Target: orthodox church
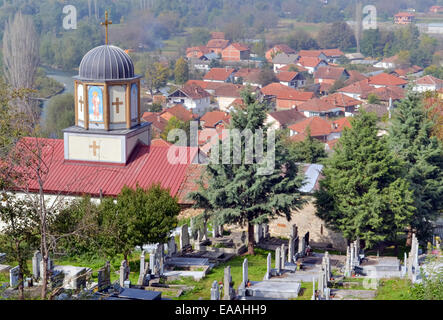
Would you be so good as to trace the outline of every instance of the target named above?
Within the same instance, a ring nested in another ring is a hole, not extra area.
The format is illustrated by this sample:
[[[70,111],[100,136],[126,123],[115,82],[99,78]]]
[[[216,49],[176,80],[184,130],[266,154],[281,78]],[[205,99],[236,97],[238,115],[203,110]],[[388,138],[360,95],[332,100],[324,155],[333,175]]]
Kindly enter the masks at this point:
[[[42,160],[46,169],[43,175],[43,189],[49,198],[59,196],[76,197],[87,195],[97,199],[106,196],[117,196],[125,185],[134,188],[138,185],[145,188],[157,183],[170,190],[171,196],[178,196],[180,204],[190,203],[186,198],[187,192],[183,188],[189,188],[188,176],[193,175],[198,164],[199,148],[169,146],[168,144],[151,144],[151,122],[141,122],[140,95],[140,76],[134,73],[134,66],[130,56],[118,47],[106,44],[92,49],[83,58],[80,64],[78,76],[74,76],[75,108],[75,124],[63,130],[64,139],[24,138],[18,144],[31,145],[37,143],[42,147]],[[29,180],[15,190],[19,194],[35,193],[40,190],[35,178]],[[30,163],[28,158],[14,170],[27,171]]]

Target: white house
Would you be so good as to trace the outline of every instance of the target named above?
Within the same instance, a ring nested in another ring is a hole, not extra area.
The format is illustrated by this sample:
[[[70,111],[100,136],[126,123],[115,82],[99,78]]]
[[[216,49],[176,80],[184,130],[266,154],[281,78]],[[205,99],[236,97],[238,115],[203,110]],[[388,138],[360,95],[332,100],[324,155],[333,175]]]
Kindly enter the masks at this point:
[[[416,80],[415,83],[414,87],[411,89],[416,92],[436,91],[442,88],[443,88],[443,80],[437,78],[430,75],[427,75]]]
[[[203,114],[210,106],[210,94],[203,89],[199,86],[194,84],[187,84],[181,88],[176,90],[168,96],[168,103],[173,104],[181,104],[194,113],[199,114]]]

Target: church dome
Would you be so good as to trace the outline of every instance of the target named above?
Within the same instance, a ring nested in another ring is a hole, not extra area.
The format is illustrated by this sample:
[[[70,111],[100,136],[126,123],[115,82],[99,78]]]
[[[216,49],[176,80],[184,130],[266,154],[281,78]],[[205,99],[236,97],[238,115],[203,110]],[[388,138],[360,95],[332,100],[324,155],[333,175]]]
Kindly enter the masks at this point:
[[[134,78],[134,66],[132,61],[128,54],[118,47],[110,45],[102,45],[91,50],[84,56],[80,64],[79,71],[79,78],[86,80],[108,80],[127,79]]]

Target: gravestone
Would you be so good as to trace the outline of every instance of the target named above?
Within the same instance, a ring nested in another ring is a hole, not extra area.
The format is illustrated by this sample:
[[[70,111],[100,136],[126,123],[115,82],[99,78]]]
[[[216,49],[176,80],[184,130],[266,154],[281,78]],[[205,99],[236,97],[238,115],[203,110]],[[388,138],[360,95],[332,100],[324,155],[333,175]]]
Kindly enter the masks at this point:
[[[247,240],[246,242],[247,238],[246,233],[245,231],[242,231],[241,236],[241,243],[245,245],[247,244]]]
[[[270,238],[269,227],[269,226],[266,222],[264,225],[263,223],[262,230],[262,238],[267,240]]]
[[[299,238],[298,255],[302,257],[306,256],[305,255],[306,243],[305,237],[299,237]]]
[[[199,228],[197,231],[197,241],[200,242],[202,241],[202,234]]]
[[[288,248],[288,262],[291,263],[293,262],[294,252],[294,239],[292,235],[289,237]]]
[[[36,280],[40,278],[40,262],[42,261],[42,257],[39,251],[35,251],[32,259],[32,270],[34,279],[36,279]]]
[[[18,286],[19,282],[19,273],[20,269],[19,266],[17,266],[9,270],[10,280],[10,287],[14,288],[14,287]]]
[[[144,273],[145,267],[145,252],[143,249],[140,256],[140,274]]]
[[[98,291],[101,291],[106,289],[110,287],[111,285],[111,272],[110,263],[111,262],[107,261],[104,266],[104,267],[99,270],[98,273]]]
[[[215,279],[211,287],[211,300],[220,300],[220,291],[218,282]]]
[[[149,260],[149,267],[152,275],[153,273],[154,275],[155,263],[155,251],[154,253],[150,253]]]
[[[232,300],[235,296],[235,292],[233,288],[232,287],[232,279],[230,270],[230,266],[227,266],[224,270],[224,293],[223,300]]]
[[[281,248],[279,247],[277,247],[275,251],[275,268],[278,276],[281,272],[281,256],[280,251],[281,253]]]
[[[120,276],[119,281],[120,287],[122,287],[123,288],[125,284],[125,281],[127,281],[129,277],[130,270],[126,260],[124,260],[121,262],[120,271]]]
[[[248,282],[248,262],[247,258],[245,258],[242,267],[242,277],[243,275],[242,283],[246,289]]]
[[[218,230],[219,232],[218,226],[214,221],[212,229],[213,237],[214,238],[218,237],[220,236]]]
[[[318,278],[318,292],[320,297],[323,297],[325,285],[324,280],[324,275],[321,273]]]
[[[223,237],[224,233],[223,225],[219,225],[218,228],[218,232],[219,236]]]
[[[284,242],[281,246],[281,268],[284,269],[285,269],[286,255],[286,248]]]
[[[168,242],[168,256],[171,257],[176,254],[177,249],[174,237],[170,237],[169,241]]]
[[[291,228],[291,232],[290,236],[294,239],[296,239],[298,236],[298,229],[296,225],[297,224],[293,224]]]
[[[268,253],[267,258],[267,271],[265,276],[265,280],[269,280],[271,277],[271,253]]]
[[[262,224],[257,224],[255,225],[254,226],[254,240],[256,244],[259,244],[261,242],[262,238],[263,234],[262,236],[263,229]]]
[[[47,265],[48,277],[49,278],[50,278],[53,268],[53,261],[48,257]],[[44,272],[44,262],[42,257],[42,260],[40,262],[40,276],[42,279]]]
[[[311,300],[316,300],[315,289],[315,277],[311,278],[313,279],[312,282],[313,282],[313,286]]]
[[[181,227],[180,234],[180,250],[186,250],[190,245],[189,235],[188,228],[187,224],[185,224]]]

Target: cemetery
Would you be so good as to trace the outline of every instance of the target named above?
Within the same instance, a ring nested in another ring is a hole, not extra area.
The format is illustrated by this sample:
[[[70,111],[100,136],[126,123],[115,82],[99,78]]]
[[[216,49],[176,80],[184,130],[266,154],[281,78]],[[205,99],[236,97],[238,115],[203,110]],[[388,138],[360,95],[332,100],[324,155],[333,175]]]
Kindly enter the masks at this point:
[[[346,255],[331,254],[327,251],[312,250],[309,243],[309,233],[298,235],[297,227],[293,225],[289,240],[270,236],[267,225],[256,225],[254,239],[257,248],[254,256],[245,254],[247,244],[245,231],[223,232],[222,228],[216,227],[209,238],[207,231],[199,230],[193,233],[186,223],[171,232],[169,242],[162,244],[149,244],[137,249],[128,261],[122,260],[118,267],[108,261],[98,269],[87,265],[59,265],[49,258],[49,287],[54,290],[54,299],[133,300],[187,299],[240,300],[304,299],[317,300],[377,300],[379,285],[390,281],[418,283],[426,277],[427,257],[431,255],[438,257],[438,267],[442,268],[439,237],[426,251],[419,248],[418,240],[414,233],[410,251],[404,254],[403,260],[390,256],[366,256],[357,239],[348,245]],[[40,252],[34,251],[30,268],[32,275],[24,279],[25,292],[39,287],[44,266]],[[3,293],[3,297],[13,296],[18,283],[18,266],[0,264],[0,280],[8,280]],[[1,262],[5,263],[7,256],[0,253]]]

